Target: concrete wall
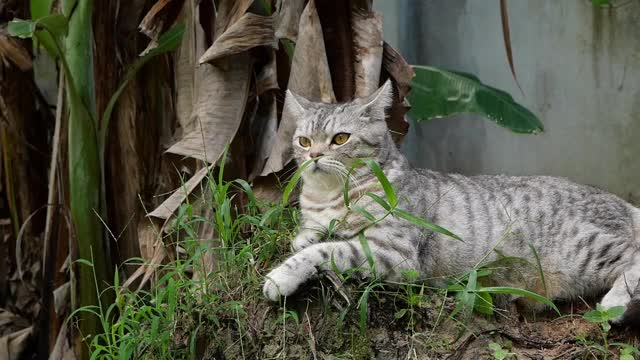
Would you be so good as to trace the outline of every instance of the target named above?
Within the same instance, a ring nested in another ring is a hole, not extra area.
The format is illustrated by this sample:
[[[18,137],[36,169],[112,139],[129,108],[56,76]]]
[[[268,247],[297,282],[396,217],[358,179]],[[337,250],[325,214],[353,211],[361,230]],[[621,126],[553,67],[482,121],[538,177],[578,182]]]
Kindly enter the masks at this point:
[[[402,52],[410,63],[431,65],[473,73],[486,83],[507,91],[541,118],[546,130],[542,135],[516,135],[480,117],[462,116],[413,125],[404,145],[405,153],[415,165],[439,170],[475,174],[479,173],[542,174],[564,176],[579,182],[600,186],[634,201],[640,200],[640,0],[620,0],[622,6],[613,10],[594,8],[589,0],[512,0],[508,2],[515,67],[525,96],[519,92],[508,67],[503,43],[498,1],[460,0],[376,0],[376,8],[385,14],[385,38]]]

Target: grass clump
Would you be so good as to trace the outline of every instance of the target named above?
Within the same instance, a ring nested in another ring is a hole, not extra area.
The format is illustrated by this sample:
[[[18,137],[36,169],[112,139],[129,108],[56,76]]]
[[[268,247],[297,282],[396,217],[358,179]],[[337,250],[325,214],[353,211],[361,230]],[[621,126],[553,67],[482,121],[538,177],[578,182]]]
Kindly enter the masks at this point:
[[[118,274],[114,280],[114,286],[108,290],[117,294],[117,300],[103,312],[99,307],[84,307],[75,312],[91,312],[101,320],[103,333],[85,337],[95,359],[173,359],[202,358],[204,351],[212,358],[237,344],[241,353],[245,347],[244,341],[251,329],[253,311],[250,307],[262,301],[261,285],[264,272],[284,256],[296,225],[297,214],[294,209],[278,204],[267,204],[257,201],[247,183],[241,180],[231,182],[223,181],[222,172],[215,178],[211,174],[201,189],[202,196],[194,203],[188,202],[182,205],[161,235],[170,255],[162,265],[150,264],[142,259],[129,259],[128,265],[155,266],[154,279],[149,286],[134,291],[121,287]],[[211,217],[198,215],[202,209],[214,209]],[[259,212],[261,207],[270,209],[264,213]],[[93,266],[88,261],[83,266]]]

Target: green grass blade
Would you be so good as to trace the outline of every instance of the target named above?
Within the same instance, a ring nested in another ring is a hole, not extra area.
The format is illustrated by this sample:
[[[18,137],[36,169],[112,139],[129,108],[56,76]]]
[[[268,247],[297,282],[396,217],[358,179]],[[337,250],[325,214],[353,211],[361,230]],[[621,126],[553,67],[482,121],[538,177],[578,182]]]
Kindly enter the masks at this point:
[[[304,162],[294,174],[291,179],[287,184],[283,192],[283,197],[282,202],[285,207],[288,204],[289,198],[299,181],[302,174],[306,169],[308,167],[315,161],[313,160],[309,160]]]
[[[505,294],[522,296],[527,297],[540,302],[550,307],[560,315],[560,311],[552,301],[546,297],[530,291],[522,289],[510,287],[484,287],[476,290],[476,292],[480,293],[501,294]]]
[[[376,221],[376,218],[369,212],[363,208],[358,206],[352,206],[351,210],[362,215],[363,216],[372,223]]]
[[[460,241],[464,241],[460,237],[456,235],[444,228],[438,225],[432,223],[421,218],[411,214],[403,210],[399,209],[394,209],[392,213],[394,215],[404,219],[415,225],[446,235]]]
[[[543,284],[544,294],[546,296],[548,295],[548,291],[545,277],[538,252],[532,243],[528,244],[532,252],[536,261],[537,268],[539,272],[542,283]]]
[[[387,200],[391,206],[395,208],[398,204],[398,200],[394,190],[391,184],[388,179],[379,165],[375,160],[371,159],[361,159],[372,171],[377,178],[384,190]]]
[[[373,277],[374,279],[376,276],[376,272],[375,261],[373,255],[366,238],[362,232],[360,232],[358,236],[359,237],[359,241],[362,247],[368,263]]]
[[[368,192],[368,193],[364,194],[372,199],[387,211],[391,211],[391,205],[386,201],[377,195],[373,193]]]

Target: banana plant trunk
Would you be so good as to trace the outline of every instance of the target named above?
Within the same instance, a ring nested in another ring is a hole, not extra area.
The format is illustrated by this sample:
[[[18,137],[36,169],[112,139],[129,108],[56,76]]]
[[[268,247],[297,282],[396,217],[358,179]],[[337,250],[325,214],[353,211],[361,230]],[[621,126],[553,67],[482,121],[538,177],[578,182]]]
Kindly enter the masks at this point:
[[[76,273],[78,278],[75,286],[76,300],[75,308],[87,306],[101,306],[110,304],[111,293],[101,291],[113,280],[111,262],[108,245],[104,237],[103,226],[99,218],[102,214],[101,197],[101,167],[98,152],[97,129],[98,125],[96,111],[93,54],[93,41],[92,20],[93,0],[78,0],[69,19],[69,30],[66,42],[67,61],[71,72],[67,78],[67,99],[70,111],[68,141],[70,200],[71,210],[79,258],[90,262],[92,266],[77,262]],[[80,326],[81,336],[85,337],[99,333],[100,325],[99,319],[88,312],[82,312],[80,316]],[[88,348],[80,343],[80,352],[82,358],[89,358]],[[102,293],[102,297],[97,296]]]

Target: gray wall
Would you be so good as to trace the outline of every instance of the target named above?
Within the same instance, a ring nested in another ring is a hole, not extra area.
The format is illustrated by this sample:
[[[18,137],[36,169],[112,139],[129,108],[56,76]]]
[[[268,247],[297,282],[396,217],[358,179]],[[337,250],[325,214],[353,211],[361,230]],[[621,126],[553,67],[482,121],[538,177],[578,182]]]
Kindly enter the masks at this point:
[[[405,153],[415,165],[439,170],[475,174],[479,173],[540,174],[564,176],[576,181],[603,187],[633,201],[640,201],[640,0],[620,0],[622,6],[613,10],[594,8],[589,0],[510,0],[508,4],[515,66],[524,94],[519,92],[508,67],[503,43],[498,1],[461,0],[376,1],[376,7],[385,14],[385,36],[412,64],[428,64],[473,73],[486,83],[507,91],[541,118],[546,130],[542,135],[516,135],[486,120],[473,116],[461,116],[418,124],[414,123],[404,146]]]

